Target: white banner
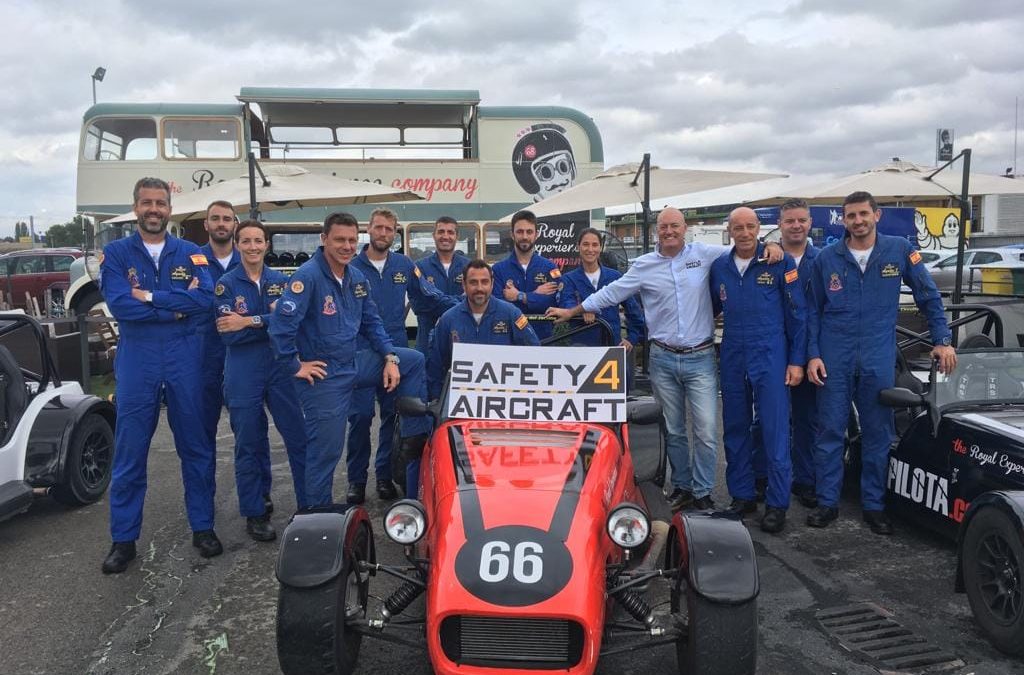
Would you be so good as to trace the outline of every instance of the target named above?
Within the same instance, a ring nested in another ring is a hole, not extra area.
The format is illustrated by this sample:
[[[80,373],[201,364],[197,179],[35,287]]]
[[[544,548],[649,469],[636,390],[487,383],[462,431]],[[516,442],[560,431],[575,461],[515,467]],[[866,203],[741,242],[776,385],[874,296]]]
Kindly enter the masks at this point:
[[[626,418],[626,378],[624,347],[543,347],[501,346],[455,343],[453,349],[447,416],[453,418],[579,422],[624,422]]]

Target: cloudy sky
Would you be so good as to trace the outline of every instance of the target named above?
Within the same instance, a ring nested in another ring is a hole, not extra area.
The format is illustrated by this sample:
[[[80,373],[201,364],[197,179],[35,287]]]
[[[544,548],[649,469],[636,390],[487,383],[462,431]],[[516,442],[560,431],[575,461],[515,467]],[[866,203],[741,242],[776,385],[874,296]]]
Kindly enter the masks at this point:
[[[821,177],[863,170],[895,156],[925,163],[933,161],[935,128],[955,128],[957,148],[972,147],[975,169],[999,174],[1014,162],[1014,97],[1024,96],[1024,4],[1019,0],[762,0],[751,2],[519,0],[359,2],[320,0],[285,3],[254,0],[178,0],[168,3],[4,0],[0,12],[0,236],[13,232],[13,223],[34,213],[38,227],[66,220],[74,213],[75,161],[81,116],[91,102],[90,75],[97,65],[109,70],[99,89],[100,101],[232,102],[241,85],[479,89],[484,105],[544,104],[573,106],[593,116],[603,136],[607,165],[636,160],[648,150],[660,166],[757,170]]]

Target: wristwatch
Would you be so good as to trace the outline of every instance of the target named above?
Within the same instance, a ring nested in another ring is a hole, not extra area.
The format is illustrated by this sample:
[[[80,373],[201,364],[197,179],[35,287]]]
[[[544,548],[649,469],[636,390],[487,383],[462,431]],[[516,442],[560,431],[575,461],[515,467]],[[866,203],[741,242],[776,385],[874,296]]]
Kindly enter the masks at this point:
[[[249,318],[253,327],[261,327],[263,324],[263,320],[261,315],[254,315]]]
[[[948,336],[943,338],[938,342],[942,346],[949,346],[953,343],[951,337]]]
[[[153,297],[153,293],[150,291],[146,291],[145,294],[145,302],[152,303]]]
[[[385,361],[398,365],[400,364],[400,360],[397,354],[393,353],[388,353],[390,354],[385,355]]]
[[[518,301],[525,304],[526,300],[526,293],[524,292],[519,292],[517,296],[517,301]]]

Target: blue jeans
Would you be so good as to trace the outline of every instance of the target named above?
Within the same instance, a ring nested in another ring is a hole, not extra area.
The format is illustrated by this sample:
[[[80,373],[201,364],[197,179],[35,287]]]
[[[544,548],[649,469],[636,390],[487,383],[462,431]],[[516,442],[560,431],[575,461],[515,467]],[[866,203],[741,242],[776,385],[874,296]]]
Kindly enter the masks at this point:
[[[691,491],[697,499],[709,495],[714,487],[719,433],[718,424],[718,375],[714,349],[710,348],[688,354],[676,354],[650,342],[650,377],[655,397],[662,406],[666,427],[666,445],[668,458],[672,466],[671,481],[673,487]],[[691,457],[686,424],[686,406],[688,400],[693,422],[694,449]]]

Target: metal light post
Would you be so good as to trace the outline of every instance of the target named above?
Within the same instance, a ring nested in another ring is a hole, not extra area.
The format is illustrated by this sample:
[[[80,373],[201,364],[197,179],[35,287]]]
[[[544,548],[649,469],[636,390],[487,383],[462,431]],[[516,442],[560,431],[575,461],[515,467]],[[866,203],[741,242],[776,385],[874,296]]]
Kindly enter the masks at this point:
[[[957,262],[954,286],[951,300],[953,305],[957,305],[962,301],[963,261],[963,256],[966,244],[966,236],[969,223],[973,220],[972,205],[969,189],[969,181],[972,150],[968,148],[964,150],[926,177],[926,180],[932,180],[934,176],[951,165],[957,160],[962,158],[961,191],[959,195],[951,195],[959,202],[960,212],[960,225],[957,246]],[[953,346],[957,345],[959,329],[954,329],[953,336]],[[955,309],[951,315],[954,321],[958,318],[959,312]]]
[[[95,105],[97,101],[96,92],[96,82],[100,82],[104,79],[106,71],[105,67],[97,67],[95,71],[91,76],[92,80],[92,84],[93,104]]]

